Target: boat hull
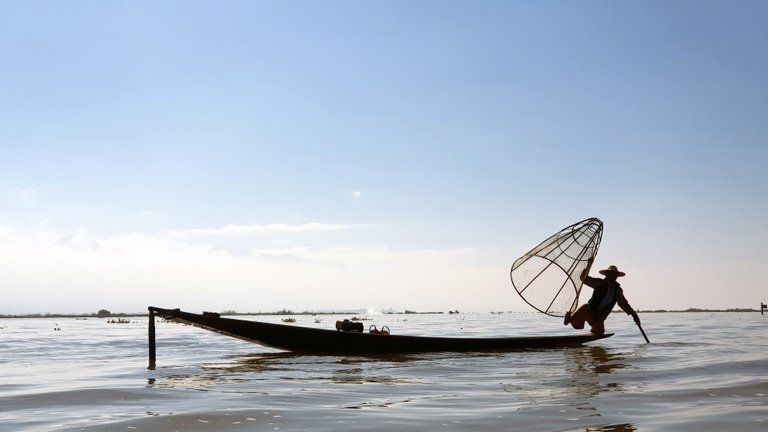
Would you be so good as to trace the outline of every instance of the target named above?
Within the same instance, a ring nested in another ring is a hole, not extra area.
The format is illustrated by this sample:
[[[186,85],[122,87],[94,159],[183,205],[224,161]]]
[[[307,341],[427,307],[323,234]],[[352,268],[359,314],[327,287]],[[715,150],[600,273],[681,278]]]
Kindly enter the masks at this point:
[[[512,351],[536,348],[552,348],[577,345],[611,336],[612,334],[597,335],[585,334],[554,336],[500,337],[492,338],[469,338],[391,335],[338,331],[220,317],[216,314],[196,314],[173,309],[150,307],[150,312],[168,320],[191,325],[208,330],[274,348],[298,352],[335,354],[339,353],[354,354],[374,354],[428,352]]]

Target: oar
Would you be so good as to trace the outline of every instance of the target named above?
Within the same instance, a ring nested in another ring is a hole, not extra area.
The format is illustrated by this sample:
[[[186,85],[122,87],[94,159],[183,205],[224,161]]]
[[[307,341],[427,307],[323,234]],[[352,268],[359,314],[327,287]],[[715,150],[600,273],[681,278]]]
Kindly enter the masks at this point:
[[[643,336],[646,341],[646,343],[650,343],[649,340],[646,335],[642,327],[638,319],[638,321],[635,321]]]

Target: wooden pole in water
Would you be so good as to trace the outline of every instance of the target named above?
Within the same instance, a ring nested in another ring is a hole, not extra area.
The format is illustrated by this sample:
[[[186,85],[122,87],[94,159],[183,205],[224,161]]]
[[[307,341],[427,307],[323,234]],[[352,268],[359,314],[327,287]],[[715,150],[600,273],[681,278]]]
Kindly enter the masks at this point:
[[[149,358],[149,364],[148,369],[155,369],[156,363],[156,351],[155,328],[155,313],[152,307],[149,308],[148,329],[148,336]]]
[[[641,332],[642,335],[646,341],[646,343],[650,343],[649,340],[646,335],[643,329],[640,324],[641,323],[636,323]]]

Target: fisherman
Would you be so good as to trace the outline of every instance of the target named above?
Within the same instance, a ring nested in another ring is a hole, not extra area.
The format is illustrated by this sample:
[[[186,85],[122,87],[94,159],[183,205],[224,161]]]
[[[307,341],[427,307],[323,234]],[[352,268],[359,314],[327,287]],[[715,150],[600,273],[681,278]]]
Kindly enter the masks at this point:
[[[601,335],[605,333],[604,321],[617,303],[627,314],[632,316],[636,324],[640,327],[640,320],[637,314],[629,304],[623,294],[623,290],[617,281],[618,277],[626,276],[624,272],[619,271],[614,264],[605,269],[598,272],[606,277],[602,279],[591,277],[587,274],[593,261],[591,259],[586,269],[582,271],[580,278],[584,284],[594,289],[592,296],[588,302],[577,309],[573,314],[567,311],[564,321],[564,325],[571,324],[574,329],[583,329],[585,322],[590,324],[592,334]]]

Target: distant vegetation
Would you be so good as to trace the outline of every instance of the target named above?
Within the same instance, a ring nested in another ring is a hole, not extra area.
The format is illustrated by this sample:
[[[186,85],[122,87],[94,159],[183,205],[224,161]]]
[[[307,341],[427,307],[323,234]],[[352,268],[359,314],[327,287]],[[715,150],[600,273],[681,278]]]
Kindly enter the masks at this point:
[[[655,310],[646,310],[641,312],[650,313],[684,312],[761,312],[758,309],[744,308],[714,309],[690,308],[683,310],[667,310],[663,309]]]
[[[321,315],[351,314],[355,314],[361,312],[358,310],[349,310],[327,311],[309,311],[295,312],[289,309],[282,308],[281,310],[272,312],[238,312],[234,310],[225,310],[220,313],[222,316],[226,315],[230,316],[247,315]]]
[[[113,313],[106,309],[100,309],[98,312],[94,313],[71,314],[51,313],[20,314],[0,314],[0,318],[96,318],[119,317],[142,316],[147,314],[137,314]]]
[[[356,314],[365,314],[366,312],[359,309],[355,310],[341,310],[319,311],[306,311],[296,312],[289,309],[282,309],[275,312],[239,312],[232,310],[226,310],[220,313],[223,315],[228,315],[232,316],[243,315],[262,315],[260,316],[269,315],[309,315],[313,316],[318,315],[333,315]],[[410,310],[406,310],[403,312],[391,311],[381,312],[379,313],[390,314],[444,314],[444,312],[419,312]],[[459,311],[457,310],[448,313],[459,313]]]

